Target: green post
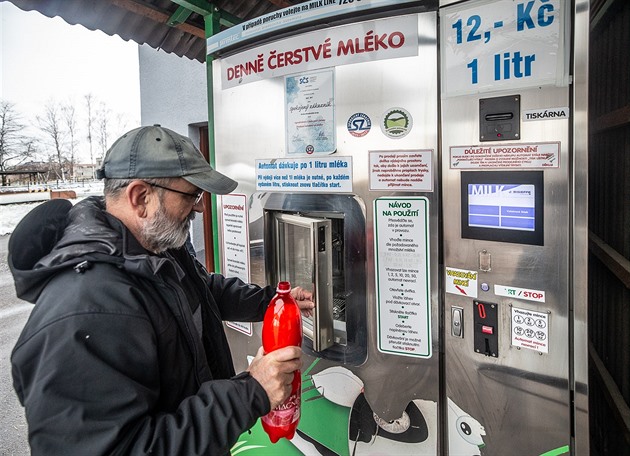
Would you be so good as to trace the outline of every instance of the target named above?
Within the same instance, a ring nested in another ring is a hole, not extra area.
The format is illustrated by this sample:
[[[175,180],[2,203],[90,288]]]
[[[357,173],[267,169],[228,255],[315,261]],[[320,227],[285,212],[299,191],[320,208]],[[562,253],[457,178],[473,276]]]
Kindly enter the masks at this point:
[[[212,167],[216,167],[215,158],[215,141],[214,118],[213,93],[213,78],[212,63],[214,59],[212,55],[206,55],[207,89],[208,117],[208,139],[209,161]],[[212,36],[220,31],[220,13],[216,7],[212,7],[210,13],[204,16],[205,24],[205,34],[206,38]],[[217,214],[217,196],[212,193],[211,203],[212,223],[213,233],[218,233]],[[218,236],[215,235],[212,240],[213,244],[215,271],[220,272],[220,264],[219,241]]]

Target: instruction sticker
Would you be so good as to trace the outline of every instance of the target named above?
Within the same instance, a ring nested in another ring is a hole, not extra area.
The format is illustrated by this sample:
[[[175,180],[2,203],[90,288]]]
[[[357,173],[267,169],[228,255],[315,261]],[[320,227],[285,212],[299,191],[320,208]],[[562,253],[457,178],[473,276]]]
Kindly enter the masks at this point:
[[[222,240],[223,270],[224,275],[232,277],[237,277],[247,283],[250,283],[249,241],[247,205],[247,199],[246,195],[238,194],[230,194],[221,196],[221,209],[223,224]],[[252,323],[232,322],[226,322],[227,326],[249,336],[253,335]]]
[[[445,269],[445,292],[473,298],[477,298],[477,286],[478,272],[474,271],[464,270],[447,267]]]
[[[432,191],[432,150],[418,150],[414,151],[369,151],[370,190],[414,191],[423,191],[428,192]]]
[[[550,143],[510,144],[473,146],[456,146],[450,148],[450,169],[494,169],[498,168],[507,169],[523,168],[528,169],[558,168],[560,164],[560,142]]]
[[[432,356],[431,337],[431,321],[428,220],[429,208],[428,200],[422,196],[409,198],[382,198],[374,200],[375,265],[377,297],[377,306],[378,350],[384,353],[427,358]]]
[[[548,353],[549,347],[549,314],[546,313],[511,307],[511,345],[518,347],[537,351],[543,353]]]
[[[287,192],[318,192],[333,193],[352,192],[352,157],[316,157],[300,159],[284,159],[256,160],[256,191]]]
[[[313,21],[330,18],[348,14],[355,14],[362,11],[389,6],[399,6],[405,3],[410,3],[417,0],[374,0],[364,1],[342,0],[300,2],[301,4],[292,6],[260,16],[227,29],[208,37],[206,41],[208,55],[231,45],[240,44],[244,41],[291,27],[303,26]],[[306,52],[299,45],[296,49]]]
[[[501,285],[494,285],[494,291],[495,295],[532,301],[543,303],[545,302],[545,293],[544,291],[505,286]]]

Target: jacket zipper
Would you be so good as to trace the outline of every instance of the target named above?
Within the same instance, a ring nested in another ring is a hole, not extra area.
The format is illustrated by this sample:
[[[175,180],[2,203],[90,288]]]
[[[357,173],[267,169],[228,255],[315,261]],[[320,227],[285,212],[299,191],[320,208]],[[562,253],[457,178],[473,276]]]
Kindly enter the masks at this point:
[[[191,351],[193,355],[195,378],[197,382],[197,387],[201,386],[202,382],[199,376],[198,348],[190,328],[189,320],[185,311],[183,303],[177,288],[174,286],[169,284],[165,281],[163,281],[165,287],[171,290],[175,296],[177,306],[181,316],[181,319],[185,328],[185,334]],[[187,310],[190,314],[190,309]]]

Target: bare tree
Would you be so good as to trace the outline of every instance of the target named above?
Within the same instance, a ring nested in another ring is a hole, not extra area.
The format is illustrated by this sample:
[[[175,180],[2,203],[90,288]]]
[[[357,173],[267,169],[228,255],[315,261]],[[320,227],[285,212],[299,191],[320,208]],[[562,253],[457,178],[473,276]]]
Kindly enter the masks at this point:
[[[121,135],[128,130],[128,121],[127,117],[125,113],[120,113],[120,112],[115,115],[116,125],[116,131],[114,132],[116,137],[120,136]]]
[[[68,156],[70,171],[70,177],[74,179],[74,166],[76,162],[76,152],[78,141],[76,138],[77,132],[77,123],[75,106],[71,103],[62,106],[61,111],[63,119],[63,122],[67,131],[68,140],[67,144],[68,150]]]
[[[87,138],[89,147],[90,159],[90,164],[94,164],[93,141],[93,135],[92,137],[94,116],[93,110],[94,96],[90,93],[84,96],[86,104],[87,112]]]
[[[36,150],[35,145],[35,141],[26,137],[22,133],[25,127],[22,123],[21,115],[16,111],[14,104],[6,101],[0,100],[0,171],[6,172],[10,166],[16,166],[33,157]],[[3,173],[2,178],[2,185],[6,186],[6,177]]]
[[[99,109],[97,113],[97,142],[101,150],[101,157],[104,157],[108,148],[110,119],[111,115],[111,109],[108,108],[105,103],[101,102]]]
[[[63,147],[66,135],[62,125],[62,119],[59,106],[53,101],[49,101],[44,108],[44,115],[37,117],[40,129],[47,137],[54,149],[56,159],[56,163],[58,167],[57,173],[57,177],[62,179],[62,181],[66,181],[64,166],[64,158]]]

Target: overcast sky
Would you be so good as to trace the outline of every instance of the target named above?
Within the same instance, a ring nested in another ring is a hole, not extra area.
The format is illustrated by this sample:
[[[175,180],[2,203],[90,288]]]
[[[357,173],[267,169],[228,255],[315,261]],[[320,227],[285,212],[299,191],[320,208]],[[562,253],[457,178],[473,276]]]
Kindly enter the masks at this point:
[[[113,112],[125,115],[128,130],[140,124],[140,97],[138,67],[138,45],[133,42],[126,42],[116,35],[111,36],[99,31],[91,31],[80,25],[70,25],[58,17],[52,19],[33,11],[25,12],[6,1],[0,3],[0,99],[12,102],[27,121],[33,122],[36,115],[42,114],[42,107],[50,100],[61,102],[74,101],[75,106],[84,105],[84,96],[91,92],[96,100],[103,101]]]

